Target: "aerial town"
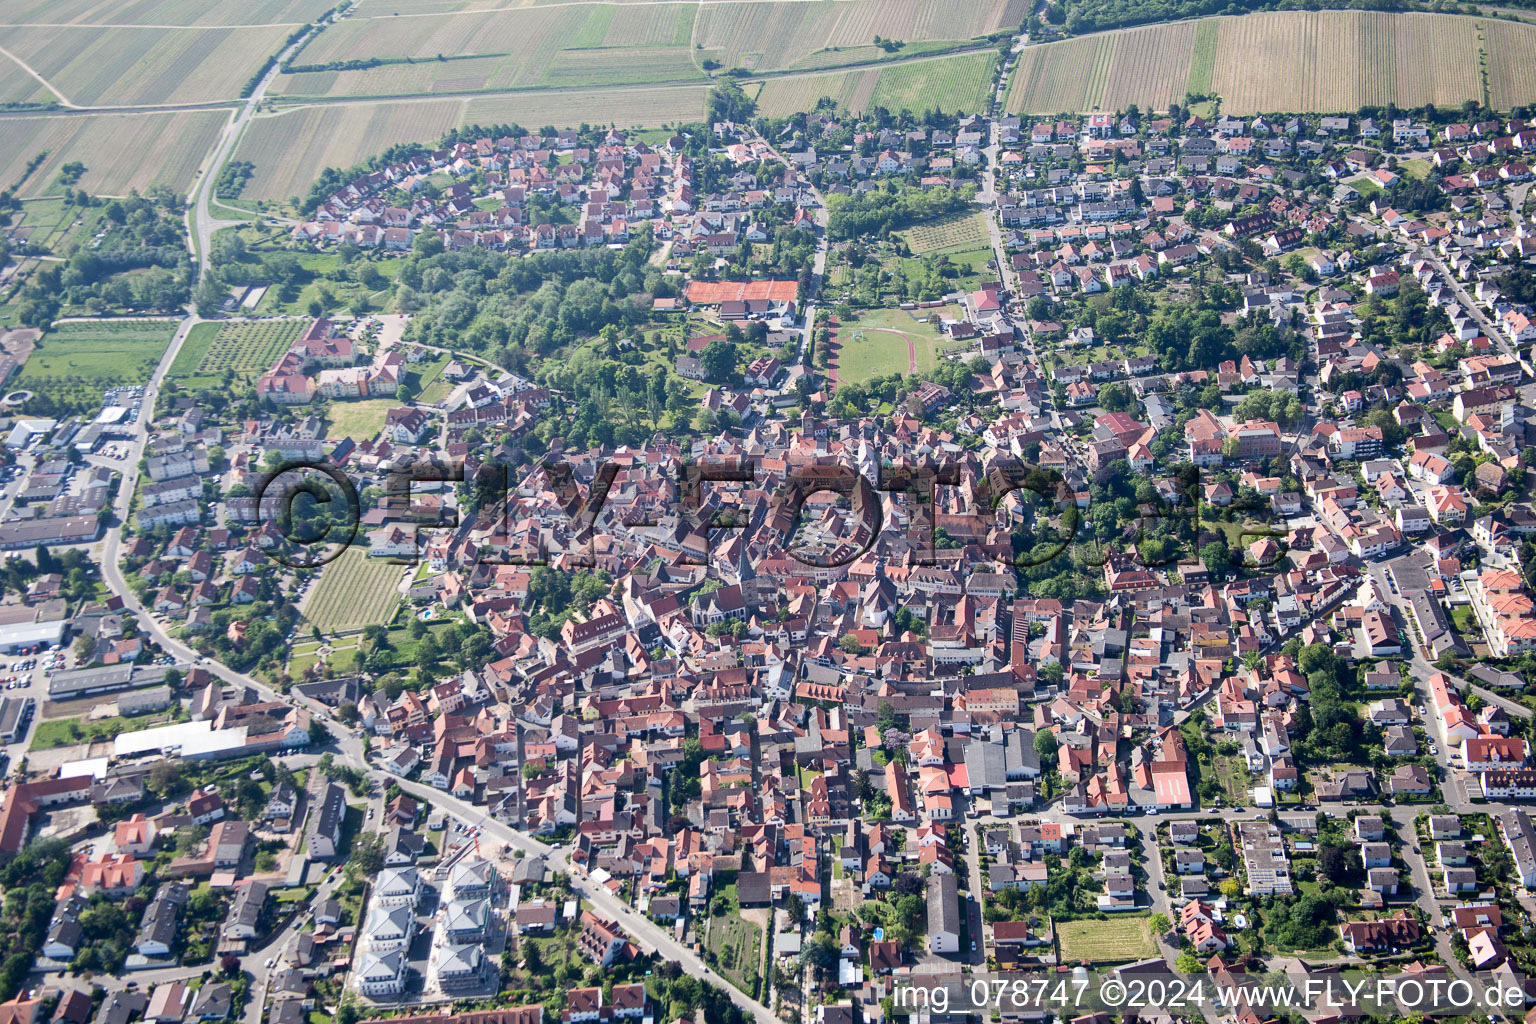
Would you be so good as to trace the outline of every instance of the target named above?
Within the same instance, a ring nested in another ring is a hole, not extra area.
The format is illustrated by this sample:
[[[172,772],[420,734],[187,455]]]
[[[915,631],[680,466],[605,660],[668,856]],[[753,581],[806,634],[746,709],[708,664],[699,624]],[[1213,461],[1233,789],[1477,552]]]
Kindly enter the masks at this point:
[[[662,132],[517,127],[387,153],[271,227],[253,222],[200,249],[216,292],[134,380],[38,405],[25,367],[63,342],[5,324],[0,587],[0,883],[9,949],[0,960],[0,1024],[357,1024],[961,1020],[900,1005],[899,989],[1016,973],[1178,971],[1229,979],[1291,969],[1450,978],[1509,977],[1536,1006],[1535,691],[1536,244],[1531,192],[1536,123],[1480,109],[1252,117],[1133,109],[1073,116],[850,114],[833,104],[783,119],[743,111]],[[1261,1023],[1281,1018],[1246,1004],[1140,1015]],[[1113,1014],[1006,1010],[994,1017],[1110,1024]]]

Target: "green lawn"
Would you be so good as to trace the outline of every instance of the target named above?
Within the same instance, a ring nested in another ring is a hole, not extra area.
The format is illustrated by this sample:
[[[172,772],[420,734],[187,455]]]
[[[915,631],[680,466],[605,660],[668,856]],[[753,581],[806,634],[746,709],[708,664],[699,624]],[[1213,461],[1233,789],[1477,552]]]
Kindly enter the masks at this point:
[[[86,721],[81,718],[70,718],[39,721],[28,749],[43,750],[111,739],[123,733],[136,731],[164,724],[165,715],[135,718],[113,717]]]
[[[440,354],[430,360],[414,364],[409,364],[402,382],[411,393],[413,398],[425,401],[437,401],[436,397],[427,400],[424,396],[428,389],[441,386],[441,396],[446,395],[449,389],[447,382],[439,379],[439,374],[451,359],[447,354]]]
[[[973,347],[970,342],[954,342],[940,331],[938,325],[918,321],[909,312],[897,309],[880,309],[865,312],[834,330],[835,355],[839,379],[851,382],[861,382],[878,375],[918,373],[930,374],[944,353],[956,350],[965,351]],[[933,310],[921,310],[925,317]]]
[[[388,411],[400,404],[395,398],[383,398],[358,401],[336,401],[331,404],[329,413],[330,429],[327,435],[332,438],[349,437],[360,442],[375,437],[383,427]]]
[[[1114,963],[1136,961],[1157,955],[1157,947],[1151,935],[1147,917],[1117,916],[1103,921],[1091,919],[1057,922],[1055,927],[1060,945],[1061,962],[1071,964],[1086,961],[1101,963]]]
[[[356,630],[371,624],[383,624],[389,620],[399,599],[396,588],[403,572],[402,566],[366,556],[366,547],[354,546],[346,549],[337,559],[326,565],[305,606],[304,617],[314,626],[327,633]]]
[[[10,390],[25,389],[49,398],[57,409],[84,413],[100,409],[102,389],[116,385],[146,384],[176,331],[174,320],[146,321],[61,324],[40,339],[35,349],[10,386]]]

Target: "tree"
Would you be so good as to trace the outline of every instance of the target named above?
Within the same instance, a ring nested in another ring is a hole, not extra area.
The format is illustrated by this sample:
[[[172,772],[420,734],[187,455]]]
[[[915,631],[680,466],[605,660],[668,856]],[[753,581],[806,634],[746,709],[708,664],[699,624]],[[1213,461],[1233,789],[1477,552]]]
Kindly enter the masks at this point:
[[[1176,962],[1176,970],[1182,973],[1199,973],[1202,969],[1202,965],[1198,958],[1191,951],[1185,951],[1179,957]]]
[[[1042,763],[1054,763],[1059,745],[1054,733],[1047,730],[1041,730],[1035,734],[1033,745],[1038,757]]]
[[[1350,868],[1345,850],[1339,846],[1331,844],[1322,844],[1318,850],[1316,871],[1319,878],[1326,878],[1340,883],[1349,872]]]
[[[1229,561],[1229,550],[1226,540],[1222,537],[1207,543],[1200,551],[1200,557],[1208,572],[1214,577],[1218,579],[1224,578]]]
[[[1149,920],[1149,926],[1154,936],[1155,937],[1164,935],[1170,930],[1171,924],[1169,917],[1165,914],[1160,912],[1152,914]]]
[[[726,121],[741,123],[748,121],[756,110],[756,104],[734,80],[726,79],[709,91],[706,101],[706,119],[711,123]]]
[[[709,343],[700,354],[700,364],[706,379],[713,383],[727,383],[734,378],[736,370],[737,354],[735,345],[727,341],[718,339]]]
[[[148,788],[163,797],[177,794],[185,787],[181,762],[170,760],[159,760],[151,768],[147,776]]]

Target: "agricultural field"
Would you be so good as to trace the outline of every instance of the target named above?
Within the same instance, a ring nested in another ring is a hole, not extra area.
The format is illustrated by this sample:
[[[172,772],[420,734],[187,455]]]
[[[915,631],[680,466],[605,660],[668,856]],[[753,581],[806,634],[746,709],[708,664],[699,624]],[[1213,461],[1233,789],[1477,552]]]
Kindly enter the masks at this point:
[[[700,5],[693,38],[705,54],[725,66],[764,71],[806,66],[799,62],[830,51],[869,47],[875,35],[911,44],[969,40],[1002,29],[1015,29],[1029,10],[1029,0],[1006,0],[1000,3],[976,3],[971,0],[848,0],[827,4],[766,0],[762,2]]]
[[[1483,23],[1489,88],[1489,100],[1496,109],[1506,109],[1536,101],[1536,61],[1531,57],[1536,51],[1536,27],[1526,24],[1516,24],[1501,20],[1489,20]]]
[[[153,185],[165,185],[184,193],[230,115],[224,110],[128,115],[61,116],[31,115],[7,118],[5,128],[5,147],[0,150],[0,184],[9,185],[20,179],[26,164],[42,151],[48,156],[19,191],[23,198],[58,192],[59,167],[68,162],[81,161],[88,168],[77,184],[94,195],[124,195],[134,189],[144,191]]]
[[[1022,56],[1007,99],[1007,109],[1017,113],[1061,113],[1103,109],[1120,109],[1134,102],[1146,108],[1161,109],[1185,96],[1196,34],[1194,21],[1091,35],[1030,48]]]
[[[629,89],[519,93],[472,99],[465,103],[462,124],[493,124],[514,122],[529,125],[575,126],[582,123],[612,123],[621,128],[644,126],[653,127],[703,118],[707,86],[700,85]]]
[[[280,25],[292,29],[313,20],[334,6],[334,0],[243,0],[238,5],[174,0],[127,0],[105,5],[98,0],[0,0],[0,25],[21,25],[44,23],[79,25],[170,26]]]
[[[957,55],[950,58],[904,64],[881,70],[870,102],[891,111],[909,110],[918,113],[929,109],[970,112],[987,111],[998,57],[994,52]]]
[[[219,382],[227,369],[248,381],[266,371],[302,334],[307,324],[304,319],[248,322],[201,323],[193,327],[170,369],[170,375],[179,379],[184,386],[192,388],[213,386]]]
[[[913,253],[921,255],[935,252],[968,250],[989,243],[985,214],[978,211],[938,220],[918,225],[901,232],[902,238]]]
[[[879,69],[872,68],[822,75],[809,75],[770,79],[763,83],[761,91],[756,98],[760,112],[768,116],[779,117],[788,116],[797,112],[813,110],[821,97],[829,97],[838,103],[839,108],[858,112],[867,108],[881,73]]]
[[[761,112],[771,116],[786,116],[796,112],[814,109],[818,100],[826,96],[836,101],[840,108],[858,113],[878,104],[891,111],[910,110],[918,114],[927,109],[970,112],[987,109],[996,56],[991,52],[962,54],[951,57],[878,68],[864,68],[818,75],[797,75],[765,79],[756,98]]]
[[[5,48],[32,68],[73,104],[125,104],[188,103],[237,98],[243,85],[293,30],[286,26],[192,29],[73,27],[7,28]]]
[[[388,14],[357,14],[327,28],[309,41],[293,61],[303,66],[372,58],[414,58],[435,59],[441,55],[482,54],[514,55],[527,65],[529,73],[541,72],[555,53],[568,46],[601,45],[610,26],[611,8],[605,5],[570,5],[496,10],[477,14],[451,13],[429,13],[401,19]],[[532,84],[538,80],[535,75],[518,84]]]
[[[806,3],[801,0],[765,0],[753,3],[537,4],[512,7],[466,0],[399,11],[370,5],[311,39],[293,63],[312,67],[352,60],[400,61],[363,70],[302,72],[279,76],[273,91],[291,96],[392,96],[501,89],[704,80],[703,60],[760,71],[807,70],[889,61],[947,50],[999,30],[1013,29],[1027,12],[1028,0],[976,4],[969,0],[842,0],[836,3]],[[876,35],[901,42],[893,51],[872,44]]]
[[[1133,102],[1145,109],[1161,109],[1191,93],[1220,95],[1223,112],[1241,115],[1264,111],[1330,112],[1355,110],[1364,105],[1413,107],[1429,103],[1448,108],[1482,96],[1478,19],[1452,15],[1350,11],[1264,13],[1204,19],[1100,33],[1029,48],[1021,59],[1006,105],[1014,113],[1060,113],[1123,109]],[[1496,106],[1536,99],[1536,70],[1530,57],[1536,36],[1529,27],[1488,21],[1489,84]]]
[[[232,158],[254,162],[256,171],[242,195],[248,199],[280,199],[304,194],[325,166],[348,167],[398,142],[431,142],[459,123],[463,104],[461,100],[417,101],[406,103],[383,103],[373,106],[344,106],[289,108],[278,114],[252,118]]]
[[[473,98],[430,98],[373,104],[281,107],[278,113],[253,117],[233,158],[251,161],[256,169],[241,198],[248,200],[278,200],[303,194],[324,167],[350,167],[399,142],[433,143],[446,131],[461,124],[491,124],[515,122],[527,125],[574,126],[583,123],[612,123],[621,128],[697,120],[703,116],[707,85],[548,92],[532,91]]]
[[[1276,109],[1353,111],[1363,105],[1417,106],[1429,102],[1448,107],[1481,97],[1476,19],[1445,15],[1326,11],[1267,14],[1222,19],[1212,90],[1223,98],[1223,111],[1239,114]]]
[[[1212,89],[1216,58],[1220,35],[1220,20],[1215,18],[1204,18],[1197,23],[1189,72],[1187,89],[1188,93],[1199,95],[1209,95]]]
[[[392,615],[399,598],[397,587],[405,570],[403,566],[368,557],[366,546],[353,545],[344,550],[341,555],[322,569],[314,590],[305,603],[304,619],[324,633],[355,631],[372,624],[385,624]]]
[[[1151,935],[1148,919],[1143,917],[1128,918],[1120,917],[1110,920],[1083,920],[1056,922],[1055,926],[1062,962],[1077,963],[1083,961],[1099,963],[1118,963],[1140,960],[1157,955],[1157,947]]]
[[[32,391],[64,407],[84,411],[98,409],[103,389],[114,385],[146,384],[173,337],[177,322],[169,320],[63,323],[44,335],[9,387]]]
[[[22,103],[44,104],[57,102],[57,97],[12,59],[0,57],[0,103]]]

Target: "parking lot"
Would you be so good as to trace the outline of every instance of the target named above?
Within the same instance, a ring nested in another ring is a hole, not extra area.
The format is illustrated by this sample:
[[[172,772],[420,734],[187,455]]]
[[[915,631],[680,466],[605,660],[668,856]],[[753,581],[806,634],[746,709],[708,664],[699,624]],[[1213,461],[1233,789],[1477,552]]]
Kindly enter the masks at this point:
[[[3,770],[8,771],[18,760],[25,758],[30,738],[48,700],[48,680],[54,672],[64,669],[73,663],[72,653],[62,649],[21,651],[7,655],[0,655],[0,696],[13,699],[32,698],[33,705],[25,728],[15,742],[5,744],[3,749],[6,760]]]

